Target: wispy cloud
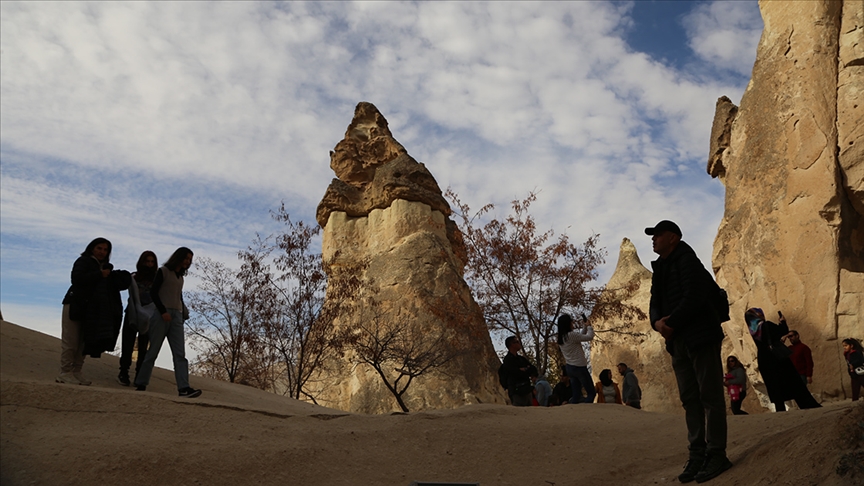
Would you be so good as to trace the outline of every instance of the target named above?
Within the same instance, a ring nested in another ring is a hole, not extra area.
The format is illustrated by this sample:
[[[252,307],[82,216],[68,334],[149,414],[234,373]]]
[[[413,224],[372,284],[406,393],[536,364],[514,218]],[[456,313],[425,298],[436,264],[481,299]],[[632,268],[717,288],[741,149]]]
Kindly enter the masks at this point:
[[[266,211],[285,199],[293,216],[312,222],[315,208],[332,176],[327,152],[341,139],[358,100],[374,102],[388,119],[395,136],[415,158],[427,164],[442,187],[452,186],[474,208],[493,201],[501,207],[535,189],[542,191],[536,206],[539,224],[583,238],[596,230],[612,254],[602,276],[608,278],[621,237],[633,237],[644,261],[651,257],[648,239],[640,239],[642,229],[662,218],[677,219],[704,262],[710,259],[712,241],[722,213],[722,187],[703,173],[714,102],[719,95],[741,97],[761,25],[754,2],[716,2],[697,7],[685,20],[690,45],[703,63],[689,71],[670,67],[625,42],[620,32],[633,24],[627,5],[597,2],[309,2],[128,2],[78,3],[0,2],[0,112],[2,305],[24,299],[14,288],[35,289],[38,281],[54,295],[65,290],[72,261],[92,237],[103,234],[115,243],[115,261],[129,268],[145,247],[167,256],[176,246],[188,244],[199,254],[227,261],[258,232],[268,234],[274,227]]]

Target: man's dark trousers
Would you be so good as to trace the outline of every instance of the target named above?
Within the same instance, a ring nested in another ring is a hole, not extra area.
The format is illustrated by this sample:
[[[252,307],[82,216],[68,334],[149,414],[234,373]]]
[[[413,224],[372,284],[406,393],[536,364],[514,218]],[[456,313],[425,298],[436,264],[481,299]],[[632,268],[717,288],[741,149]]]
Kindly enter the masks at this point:
[[[705,344],[692,351],[687,348],[682,339],[674,339],[672,362],[678,385],[680,398],[685,411],[685,416],[688,432],[690,458],[703,458],[708,454],[721,454],[725,457],[727,437],[727,429],[723,377],[723,368],[720,350],[721,342]]]

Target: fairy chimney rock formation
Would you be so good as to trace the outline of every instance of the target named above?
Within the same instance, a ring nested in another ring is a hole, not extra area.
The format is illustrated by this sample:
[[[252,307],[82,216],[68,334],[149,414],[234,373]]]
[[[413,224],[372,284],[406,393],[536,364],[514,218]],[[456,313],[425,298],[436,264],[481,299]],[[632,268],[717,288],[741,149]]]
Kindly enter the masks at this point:
[[[339,317],[337,325],[347,329],[355,329],[372,315],[378,316],[384,329],[407,324],[415,337],[447,336],[446,342],[459,353],[442,368],[414,379],[403,398],[410,410],[452,408],[471,403],[505,403],[505,397],[495,375],[500,362],[495,353],[482,313],[463,278],[464,252],[460,233],[450,218],[451,211],[436,181],[425,165],[414,160],[392,135],[385,119],[373,104],[360,102],[344,137],[331,153],[331,167],[337,176],[331,183],[317,209],[317,220],[323,228],[322,254],[332,279],[338,278],[338,269],[362,267],[360,281],[374,284],[374,298],[381,305],[372,309],[358,297],[353,311]],[[371,366],[358,363],[350,349],[343,360],[333,364],[331,374],[322,377],[317,399],[320,404],[353,412],[374,413],[398,411],[397,403]]]
[[[596,319],[592,317],[597,335],[591,344],[592,369],[595,377],[604,369],[611,369],[616,382],[621,382],[615,366],[622,361],[633,369],[640,382],[643,394],[642,408],[649,411],[680,414],[684,412],[678,399],[677,387],[669,358],[661,335],[652,329],[647,317],[649,307],[652,273],[642,263],[632,242],[625,237],[621,243],[617,266],[606,287],[606,292],[621,292],[629,287],[635,290],[621,302],[641,309],[646,315],[645,319],[628,319],[622,318]]]
[[[840,342],[845,337],[864,338],[864,136],[864,1],[759,1],[765,27],[759,43],[752,78],[736,112],[728,102],[718,102],[707,171],[722,181],[726,189],[725,210],[714,245],[713,265],[719,284],[729,292],[733,320],[723,325],[728,337],[724,353],[737,354],[742,362],[755,364],[755,349],[741,316],[748,307],[761,307],[772,320],[782,311],[791,328],[799,331],[802,341],[811,347],[815,364],[811,393],[823,400],[846,398],[849,392]],[[750,377],[759,377],[752,368]]]

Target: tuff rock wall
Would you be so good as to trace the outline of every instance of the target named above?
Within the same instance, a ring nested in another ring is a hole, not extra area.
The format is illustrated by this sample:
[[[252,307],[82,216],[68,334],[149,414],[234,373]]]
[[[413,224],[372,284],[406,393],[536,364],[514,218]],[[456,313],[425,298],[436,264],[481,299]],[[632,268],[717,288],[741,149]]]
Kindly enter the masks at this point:
[[[850,394],[840,343],[846,337],[864,338],[864,189],[864,5],[863,1],[759,1],[764,26],[750,83],[738,108],[725,97],[718,100],[711,140],[708,172],[726,186],[725,210],[714,245],[713,266],[719,284],[729,292],[733,320],[724,325],[727,337],[725,352],[740,356],[758,392],[763,390],[755,359],[755,348],[743,322],[743,312],[750,307],[760,307],[774,321],[781,310],[792,329],[798,330],[804,343],[812,348],[815,367],[811,392],[820,400],[843,399]]]
[[[452,408],[471,403],[505,403],[506,398],[497,380],[496,372],[500,362],[496,355],[481,311],[463,278],[464,250],[458,230],[450,218],[451,211],[434,178],[424,165],[414,160],[392,136],[386,120],[373,104],[360,102],[344,137],[331,153],[331,167],[336,174],[317,209],[317,220],[323,228],[323,260],[330,265],[330,279],[340,278],[340,270],[364,263],[360,280],[374,282],[385,326],[407,323],[420,335],[430,336],[446,333],[450,344],[458,349],[460,355],[440,370],[415,379],[406,392],[405,400],[410,410]],[[350,350],[343,359],[332,364],[332,373],[322,377],[317,401],[323,405],[353,412],[382,413],[400,410],[397,404],[372,367],[356,363]],[[360,308],[349,314],[341,316],[337,325],[349,329],[357,327],[361,315],[369,316],[368,309]]]

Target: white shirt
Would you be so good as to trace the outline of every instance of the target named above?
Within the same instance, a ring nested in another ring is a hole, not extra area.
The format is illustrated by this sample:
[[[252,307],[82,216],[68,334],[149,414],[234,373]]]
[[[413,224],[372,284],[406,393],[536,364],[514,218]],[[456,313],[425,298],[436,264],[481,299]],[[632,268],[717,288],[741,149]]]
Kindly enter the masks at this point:
[[[588,325],[583,330],[573,330],[566,335],[564,342],[565,343],[558,345],[565,359],[566,364],[573,366],[587,366],[587,362],[582,345],[582,342],[594,340],[594,331],[592,326]]]

